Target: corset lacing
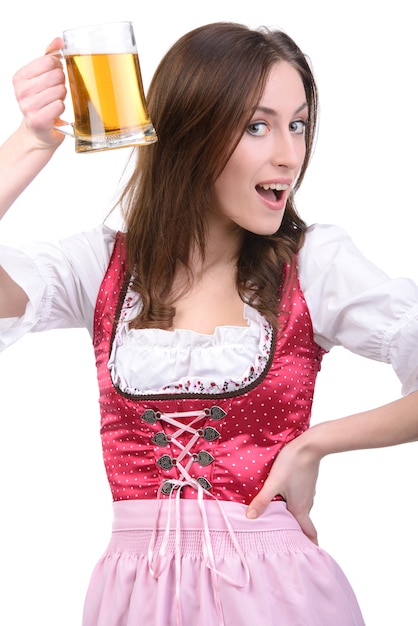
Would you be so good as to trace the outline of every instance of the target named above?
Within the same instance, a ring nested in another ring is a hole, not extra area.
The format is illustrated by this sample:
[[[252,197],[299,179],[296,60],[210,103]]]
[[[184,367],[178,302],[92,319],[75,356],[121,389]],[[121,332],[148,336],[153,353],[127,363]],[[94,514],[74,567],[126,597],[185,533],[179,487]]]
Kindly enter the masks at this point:
[[[204,562],[210,571],[219,626],[225,626],[221,604],[218,577],[238,588],[243,588],[250,580],[249,568],[242,550],[220,501],[209,490],[213,487],[205,477],[194,478],[190,474],[191,465],[196,462],[205,467],[215,461],[214,457],[206,451],[195,453],[191,451],[200,437],[211,442],[221,435],[216,428],[210,426],[199,428],[194,428],[198,423],[209,418],[216,421],[221,419],[227,414],[217,406],[199,411],[167,413],[157,412],[149,409],[142,414],[142,419],[149,423],[165,422],[177,428],[169,437],[162,431],[154,435],[153,442],[162,447],[170,443],[179,448],[180,452],[176,459],[165,453],[157,461],[158,466],[168,470],[175,466],[181,476],[180,478],[163,481],[158,490],[158,506],[156,520],[152,533],[148,553],[148,564],[151,575],[155,578],[159,577],[161,569],[161,558],[165,555],[171,528],[172,507],[174,502],[175,528],[175,573],[176,585],[175,594],[176,620],[177,626],[183,626],[180,599],[181,565],[181,521],[180,506],[181,490],[188,485],[197,491],[197,500],[202,522],[202,549]],[[228,532],[244,569],[245,579],[241,584],[217,568],[214,555],[205,505],[204,496],[209,496],[217,502]],[[162,542],[157,552],[156,543],[163,494],[169,497],[167,519]],[[185,446],[177,439],[185,433],[190,433],[191,437]],[[196,416],[187,426],[177,419]]]

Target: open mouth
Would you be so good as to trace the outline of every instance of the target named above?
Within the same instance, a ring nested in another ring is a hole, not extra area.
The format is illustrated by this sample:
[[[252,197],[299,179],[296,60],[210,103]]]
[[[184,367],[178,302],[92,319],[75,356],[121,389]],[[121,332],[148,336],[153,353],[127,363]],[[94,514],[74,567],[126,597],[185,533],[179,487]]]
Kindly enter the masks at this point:
[[[264,198],[269,201],[276,202],[281,200],[285,192],[289,186],[288,184],[274,183],[268,183],[264,184],[256,185],[256,191]]]

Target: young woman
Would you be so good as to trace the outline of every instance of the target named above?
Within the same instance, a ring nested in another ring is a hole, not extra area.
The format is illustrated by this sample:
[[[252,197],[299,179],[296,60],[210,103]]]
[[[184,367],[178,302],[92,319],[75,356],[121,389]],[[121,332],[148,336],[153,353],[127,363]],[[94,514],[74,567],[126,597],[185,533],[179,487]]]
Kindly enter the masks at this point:
[[[221,23],[204,26],[185,35],[169,50],[155,73],[148,95],[149,110],[159,138],[156,144],[136,149],[136,166],[120,200],[127,229],[117,233],[105,225],[54,244],[37,244],[24,251],[0,248],[0,285],[1,347],[7,346],[26,332],[85,325],[91,332],[97,362],[104,461],[114,500],[114,531],[109,545],[93,574],[84,609],[84,626],[252,625],[357,626],[364,622],[352,589],[336,562],[316,544],[316,532],[309,517],[320,459],[333,452],[407,442],[418,438],[418,288],[409,280],[390,280],[362,256],[345,233],[333,226],[306,226],[296,211],[294,196],[303,179],[311,154],[316,127],[317,93],[311,70],[300,48],[282,31],[251,30],[238,24]],[[1,208],[4,213],[49,159],[64,138],[52,128],[64,110],[65,86],[60,60],[49,54],[32,62],[15,75],[15,90],[25,120],[1,149]],[[315,381],[324,352],[339,344],[367,357],[391,362],[404,386],[404,397],[388,406],[308,428]],[[62,42],[56,39],[47,51],[57,50]]]

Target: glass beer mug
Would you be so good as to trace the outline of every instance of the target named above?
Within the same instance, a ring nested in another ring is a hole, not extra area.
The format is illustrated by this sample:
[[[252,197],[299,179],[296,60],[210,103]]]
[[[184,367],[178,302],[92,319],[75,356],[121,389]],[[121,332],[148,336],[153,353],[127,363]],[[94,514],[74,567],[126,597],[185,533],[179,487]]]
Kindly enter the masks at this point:
[[[117,22],[108,24],[86,26],[64,31],[62,55],[65,60],[74,114],[74,123],[55,126],[57,130],[75,138],[75,152],[86,152],[153,143],[157,141],[157,135],[150,119],[145,98],[135,38],[131,22]]]

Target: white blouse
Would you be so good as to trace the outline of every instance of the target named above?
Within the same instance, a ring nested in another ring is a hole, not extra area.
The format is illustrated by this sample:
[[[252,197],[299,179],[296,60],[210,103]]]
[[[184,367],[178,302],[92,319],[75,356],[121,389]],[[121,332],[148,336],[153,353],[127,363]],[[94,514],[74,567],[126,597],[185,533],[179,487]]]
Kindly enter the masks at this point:
[[[326,351],[339,345],[365,357],[392,364],[402,384],[402,392],[406,394],[418,389],[418,286],[406,278],[391,279],[362,255],[345,232],[336,226],[315,224],[308,228],[304,245],[299,254],[300,282],[311,314],[316,340]],[[173,388],[186,384],[197,390],[199,385],[218,385],[217,390],[243,384],[248,374],[264,367],[267,350],[264,339],[268,327],[264,319],[250,307],[243,305],[248,327],[219,327],[213,335],[201,335],[191,331],[129,330],[128,322],[135,309],[123,310],[123,322],[120,326],[109,363],[113,378],[128,391],[151,391]],[[0,320],[0,351],[29,331],[42,331],[54,328],[86,327],[92,335],[95,303],[101,281],[106,270],[114,242],[115,231],[103,225],[91,231],[79,234],[54,243],[36,243],[19,250],[0,245],[0,264],[25,291],[30,299],[23,317]],[[141,381],[138,385],[138,350],[141,350]]]

